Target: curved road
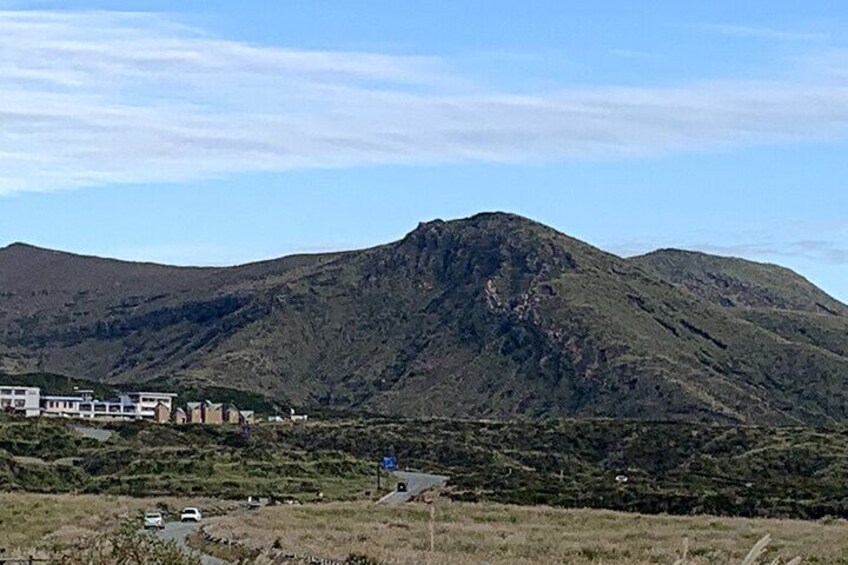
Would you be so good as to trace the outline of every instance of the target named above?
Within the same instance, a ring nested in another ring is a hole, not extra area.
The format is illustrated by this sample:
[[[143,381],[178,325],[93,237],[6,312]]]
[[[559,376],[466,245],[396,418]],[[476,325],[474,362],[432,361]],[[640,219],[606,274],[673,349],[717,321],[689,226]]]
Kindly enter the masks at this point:
[[[379,500],[377,504],[397,505],[407,502],[416,496],[427,490],[446,483],[449,477],[445,476],[405,471],[399,471],[391,474],[399,481],[407,483],[407,492],[401,492],[394,491]],[[200,524],[195,523],[167,522],[163,531],[158,534],[161,539],[174,541],[184,550],[191,551],[186,542],[186,536],[199,530]],[[202,565],[229,565],[224,560],[194,551],[201,557]]]
[[[416,496],[427,490],[446,483],[449,477],[445,476],[422,473],[403,471],[398,471],[391,474],[397,479],[406,483],[407,487],[407,492],[401,492],[395,491],[387,495],[378,501],[378,504],[382,504],[395,505],[407,502]]]
[[[163,530],[158,534],[161,539],[175,541],[179,547],[186,551],[192,552],[200,556],[202,565],[228,565],[227,561],[192,550],[186,543],[186,536],[199,530],[201,524],[189,522],[184,523],[180,522],[168,522]]]

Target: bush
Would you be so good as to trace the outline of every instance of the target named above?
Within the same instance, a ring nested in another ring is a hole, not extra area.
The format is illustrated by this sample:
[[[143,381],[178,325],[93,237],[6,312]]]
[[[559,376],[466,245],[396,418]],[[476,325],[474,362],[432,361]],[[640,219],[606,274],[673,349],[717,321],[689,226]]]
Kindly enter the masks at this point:
[[[201,565],[201,560],[196,554],[184,552],[174,541],[164,541],[151,534],[139,531],[136,522],[126,522],[109,537],[95,536],[82,540],[70,547],[55,548],[55,555],[50,562],[58,565]]]

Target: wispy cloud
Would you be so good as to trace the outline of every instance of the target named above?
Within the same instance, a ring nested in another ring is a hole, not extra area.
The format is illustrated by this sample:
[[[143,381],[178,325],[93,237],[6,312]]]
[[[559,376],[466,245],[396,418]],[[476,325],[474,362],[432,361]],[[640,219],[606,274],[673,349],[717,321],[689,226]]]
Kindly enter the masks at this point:
[[[645,51],[636,50],[628,49],[609,49],[608,52],[610,55],[624,59],[646,59],[655,57],[655,54]]]
[[[475,161],[520,162],[573,158],[612,158],[724,147],[736,144],[839,137],[848,135],[848,88],[839,78],[811,83],[706,82],[670,88],[574,88],[520,95],[486,90],[450,70],[450,62],[439,58],[273,48],[222,39],[159,15],[96,12],[0,11],[0,194],[38,190],[53,190],[101,184],[189,180],[246,171],[283,171],[298,168]]]
[[[707,30],[724,35],[743,38],[783,41],[821,41],[826,40],[830,37],[824,33],[777,29],[767,27],[726,24],[704,26]]]
[[[800,240],[780,243],[760,243],[738,244],[725,246],[705,244],[694,246],[697,250],[720,255],[753,258],[778,258],[809,259],[821,263],[833,265],[848,265],[848,248],[837,242],[824,240]]]

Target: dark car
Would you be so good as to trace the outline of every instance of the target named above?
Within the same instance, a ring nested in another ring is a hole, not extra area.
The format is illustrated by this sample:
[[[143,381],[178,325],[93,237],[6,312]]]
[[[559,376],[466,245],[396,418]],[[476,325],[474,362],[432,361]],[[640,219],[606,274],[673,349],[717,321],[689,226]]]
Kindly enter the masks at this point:
[[[396,491],[399,492],[407,492],[407,486],[406,482],[399,482],[397,485]]]

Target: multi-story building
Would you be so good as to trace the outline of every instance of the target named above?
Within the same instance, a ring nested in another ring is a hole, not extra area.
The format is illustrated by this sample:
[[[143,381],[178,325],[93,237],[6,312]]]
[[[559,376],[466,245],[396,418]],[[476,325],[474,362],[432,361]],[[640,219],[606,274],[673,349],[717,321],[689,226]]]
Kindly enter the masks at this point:
[[[7,386],[0,386],[0,410],[12,412],[30,417],[37,416],[41,414],[40,404],[41,400],[39,387]]]
[[[71,417],[78,417],[80,413],[80,407],[81,403],[85,402],[85,398],[81,396],[60,396],[46,395],[41,397],[40,404],[41,414],[48,416]]]
[[[164,413],[171,414],[173,401],[176,394],[151,392],[132,392],[107,400],[96,399],[92,390],[78,390],[76,395],[42,395],[39,387],[0,386],[0,410],[6,410],[32,417],[41,415],[59,417],[83,418],[152,419],[161,420]]]
[[[130,404],[136,406],[140,417],[147,418],[154,418],[160,404],[165,406],[170,414],[173,408],[173,400],[177,395],[172,393],[152,392],[131,392],[120,397],[120,400],[126,404]]]

